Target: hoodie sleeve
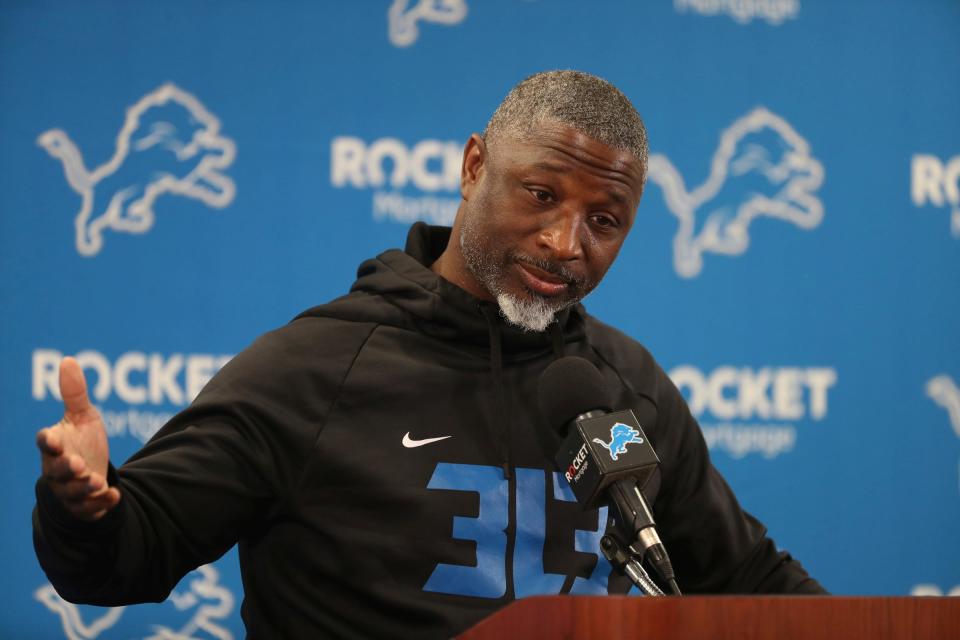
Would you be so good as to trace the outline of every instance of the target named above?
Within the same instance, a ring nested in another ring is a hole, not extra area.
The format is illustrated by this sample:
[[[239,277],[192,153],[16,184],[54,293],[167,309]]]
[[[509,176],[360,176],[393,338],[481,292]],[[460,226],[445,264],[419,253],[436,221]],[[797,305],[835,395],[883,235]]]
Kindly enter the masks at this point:
[[[42,478],[37,485],[37,504],[33,516],[35,549],[41,566],[62,597],[73,602],[106,606],[163,601],[184,574],[223,555],[258,517],[268,513],[276,479],[264,477],[264,459],[268,456],[265,439],[228,421],[209,418],[201,422],[188,419],[189,410],[169,424],[136,457],[118,470],[110,469],[109,482],[121,490],[121,502],[101,520],[90,522],[77,520],[63,507]]]
[[[163,427],[146,446],[119,469],[110,469],[108,481],[121,490],[121,501],[117,507],[95,523],[77,520],[63,507],[42,478],[37,484],[37,504],[33,514],[34,545],[42,568],[63,598],[74,602],[106,606],[163,600],[188,571],[218,558],[243,537],[254,536],[258,530],[283,515],[347,373],[373,326],[314,318],[302,318],[261,338],[222,369],[192,404]]]

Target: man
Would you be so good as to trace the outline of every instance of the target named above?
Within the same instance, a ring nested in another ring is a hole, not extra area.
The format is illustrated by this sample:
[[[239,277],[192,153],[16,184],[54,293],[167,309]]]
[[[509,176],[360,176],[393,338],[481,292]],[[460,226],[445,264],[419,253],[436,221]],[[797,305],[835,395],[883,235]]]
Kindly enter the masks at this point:
[[[553,438],[535,404],[537,380],[547,365],[562,355],[580,355],[597,365],[619,408],[633,408],[663,463],[647,491],[684,592],[823,592],[795,561],[777,551],[759,523],[743,511],[710,463],[702,437],[678,391],[643,347],[587,314],[578,301],[599,283],[627,237],[643,190],[648,147],[642,121],[626,97],[611,84],[587,74],[567,71],[536,74],[512,89],[482,134],[466,143],[461,178],[462,202],[452,230],[414,225],[405,252],[388,251],[362,264],[349,295],[313,309],[259,340],[229,363],[190,405],[117,472],[109,466],[103,424],[88,400],[77,362],[67,358],[60,371],[66,418],[38,435],[43,467],[34,519],[37,554],[51,581],[66,599],[104,605],[161,600],[185,573],[239,544],[245,595],[243,615],[250,637],[345,636],[450,637],[515,598],[541,593],[627,593],[631,584],[596,554],[607,510],[583,512],[552,467]]]

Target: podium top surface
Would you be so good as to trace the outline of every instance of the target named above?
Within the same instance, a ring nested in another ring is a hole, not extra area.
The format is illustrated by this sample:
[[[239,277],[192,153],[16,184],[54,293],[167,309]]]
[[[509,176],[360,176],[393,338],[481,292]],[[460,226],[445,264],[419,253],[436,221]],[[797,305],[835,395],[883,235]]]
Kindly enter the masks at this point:
[[[912,597],[760,596],[627,597],[623,596],[589,597],[542,596],[523,599],[512,603],[459,636],[462,640],[476,640],[514,638],[647,638],[662,640],[699,638],[748,640],[774,638],[780,640],[887,639],[960,640],[960,598]]]

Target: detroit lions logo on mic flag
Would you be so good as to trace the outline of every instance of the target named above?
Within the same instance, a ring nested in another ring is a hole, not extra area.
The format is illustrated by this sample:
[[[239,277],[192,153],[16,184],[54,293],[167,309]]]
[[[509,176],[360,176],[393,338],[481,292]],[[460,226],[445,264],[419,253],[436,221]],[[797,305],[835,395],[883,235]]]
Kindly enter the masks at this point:
[[[627,445],[632,443],[641,444],[645,441],[640,437],[640,432],[626,424],[618,422],[610,429],[611,439],[609,443],[605,442],[599,438],[594,438],[593,442],[599,444],[608,450],[612,460],[616,461],[619,455],[627,453]]]

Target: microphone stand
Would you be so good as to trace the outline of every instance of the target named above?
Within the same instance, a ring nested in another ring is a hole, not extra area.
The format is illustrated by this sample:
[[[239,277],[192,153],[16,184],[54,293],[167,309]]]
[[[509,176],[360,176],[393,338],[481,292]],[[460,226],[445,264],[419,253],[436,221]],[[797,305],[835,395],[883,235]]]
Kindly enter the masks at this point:
[[[665,596],[664,592],[657,585],[642,566],[638,554],[628,547],[630,554],[610,535],[604,535],[601,539],[600,545],[601,551],[609,563],[625,574],[648,596]]]
[[[612,483],[608,489],[612,504],[619,513],[621,532],[630,534],[627,539],[633,538],[634,542],[626,546],[639,565],[645,558],[667,584],[673,595],[682,595],[676,581],[672,564],[664,546],[656,530],[652,512],[641,491],[632,478],[620,478]]]

